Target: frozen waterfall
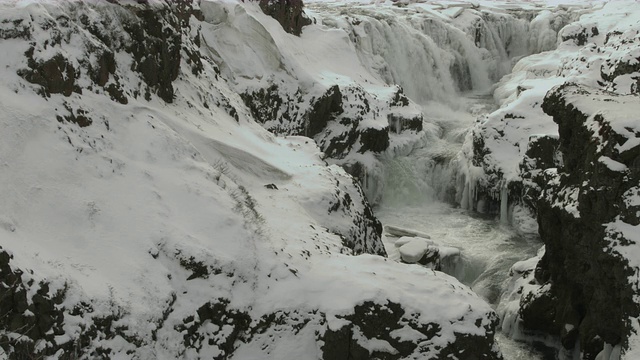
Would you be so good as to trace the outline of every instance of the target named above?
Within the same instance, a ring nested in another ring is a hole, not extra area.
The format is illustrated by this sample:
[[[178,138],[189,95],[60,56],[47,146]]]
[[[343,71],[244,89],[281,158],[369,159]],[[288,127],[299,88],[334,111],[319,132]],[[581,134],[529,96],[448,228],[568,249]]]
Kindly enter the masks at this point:
[[[401,85],[412,100],[422,104],[435,101],[458,107],[457,95],[462,92],[489,93],[493,84],[510,72],[516,60],[531,54],[552,49],[556,46],[556,33],[567,21],[567,15],[553,14],[547,10],[534,17],[534,13],[499,13],[470,10],[461,12],[457,17],[448,17],[440,13],[436,14],[420,7],[399,9],[369,7],[349,8],[344,6],[313,4],[312,8],[323,24],[345,30],[353,43],[362,63],[388,83]]]
[[[423,106],[424,130],[419,139],[410,142],[400,141],[392,145],[380,158],[382,164],[370,164],[366,169],[364,188],[370,200],[375,204],[381,200],[418,202],[435,199],[457,204],[463,208],[486,212],[497,212],[501,209],[492,209],[486,199],[477,197],[477,183],[483,176],[482,170],[474,165],[471,139],[464,138],[478,117],[495,109],[491,95],[496,82],[510,72],[516,62],[524,56],[555,48],[558,31],[575,16],[564,10],[553,11],[527,10],[498,12],[467,8],[462,11],[436,12],[418,4],[406,7],[389,7],[341,5],[330,3],[310,3],[310,12],[316,21],[328,26],[345,30],[362,63],[371,72],[388,84],[399,84],[410,99]],[[499,201],[501,194],[495,194],[494,199]],[[405,157],[412,154],[410,161]]]

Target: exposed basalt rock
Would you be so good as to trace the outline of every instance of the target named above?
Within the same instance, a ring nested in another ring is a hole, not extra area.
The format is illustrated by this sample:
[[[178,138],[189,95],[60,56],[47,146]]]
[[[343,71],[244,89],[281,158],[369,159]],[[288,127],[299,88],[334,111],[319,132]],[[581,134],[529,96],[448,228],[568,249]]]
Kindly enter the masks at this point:
[[[259,4],[263,12],[277,20],[286,32],[299,36],[304,26],[311,24],[311,20],[304,14],[303,9],[304,5],[302,0],[259,0]]]
[[[0,39],[21,39],[28,40],[31,35],[31,31],[30,27],[26,26],[23,19],[16,19],[14,20],[3,20],[0,24]]]
[[[320,133],[327,126],[328,122],[336,119],[336,117],[344,112],[342,98],[342,94],[338,86],[334,85],[327,90],[324,94],[317,99],[312,100],[313,106],[305,116],[305,136],[313,137]]]
[[[434,323],[428,324],[419,323],[414,315],[408,313],[398,304],[391,302],[384,304],[379,304],[372,302],[366,302],[355,307],[354,313],[340,318],[349,322],[338,329],[327,329],[321,339],[325,343],[322,347],[323,359],[349,359],[358,360],[375,359],[394,360],[429,354],[429,359],[448,359],[452,358],[469,359],[501,359],[500,355],[490,346],[485,337],[464,335],[458,334],[456,341],[443,348],[425,341],[437,335],[441,329],[440,325]],[[408,327],[415,335],[423,341],[410,341],[394,334],[394,331],[406,331]],[[376,339],[389,345],[373,350],[368,349],[365,339]],[[495,317],[485,326],[487,330],[496,326],[499,319]],[[490,330],[488,334],[492,338],[494,333]],[[481,321],[476,326],[481,327]]]
[[[590,38],[599,35],[599,29],[595,26],[591,26],[590,28],[582,27],[578,29],[571,28],[564,32],[561,36],[563,42],[571,40],[577,45],[580,46],[586,45]]]
[[[496,215],[500,213],[500,198],[499,191],[504,177],[501,169],[497,168],[490,163],[489,156],[491,152],[485,144],[484,134],[476,129],[472,132],[472,137],[473,155],[471,160],[471,164],[476,167],[484,169],[484,176],[478,179],[469,179],[475,182],[473,189],[468,196],[473,197],[474,201],[468,204],[469,209],[477,211],[481,213]],[[459,174],[462,182],[470,180],[464,178],[464,174]],[[455,196],[459,201],[460,194]]]
[[[290,113],[293,111],[293,107],[287,111],[281,112],[283,104],[288,107],[301,100],[296,101],[290,97],[283,98],[284,96],[277,85],[273,84],[270,87],[258,89],[252,92],[240,94],[242,99],[251,112],[254,118],[259,122],[264,124],[270,121],[277,121],[280,126],[274,126],[269,130],[276,134],[288,133],[288,129],[284,127],[289,125],[292,121]],[[296,130],[301,132],[301,129]]]
[[[126,326],[116,324],[122,315],[117,308],[113,314],[108,314],[103,311],[94,316],[94,306],[88,303],[81,302],[66,309],[64,304],[68,289],[67,285],[55,289],[46,281],[34,282],[34,272],[20,270],[10,265],[13,256],[0,247],[0,330],[0,351],[10,359],[33,359],[60,354],[65,358],[74,358],[84,356],[91,358],[109,358],[110,349],[96,346],[97,340],[104,341],[119,337],[132,344],[140,346],[141,340],[129,334]],[[82,323],[81,332],[78,336],[66,336],[65,324],[71,318],[85,317],[86,321]]]
[[[76,19],[63,14],[55,19],[47,19],[36,22],[32,19],[16,20],[16,27],[12,32],[0,25],[2,37],[34,40],[29,37],[38,27],[50,30],[50,38],[39,42],[32,42],[32,47],[25,53],[27,67],[18,70],[18,74],[30,83],[41,85],[41,95],[62,94],[66,96],[87,90],[99,93],[97,89],[102,88],[113,100],[123,104],[128,104],[128,97],[143,94],[148,101],[153,92],[166,102],[172,102],[174,97],[173,82],[178,78],[183,55],[196,76],[204,70],[197,46],[186,46],[187,42],[196,44],[199,40],[198,29],[191,32],[189,18],[202,15],[188,2],[181,2],[162,4],[133,5],[129,3],[112,2],[113,12],[101,20],[91,19],[80,11]],[[132,70],[136,71],[142,80],[137,89],[124,89],[115,55],[118,51],[125,51],[133,56]],[[80,47],[90,56],[82,55],[78,56],[62,51],[63,46],[70,44],[75,29],[74,24],[81,24],[86,31],[80,39]],[[94,85],[80,88],[79,81],[86,75]],[[114,27],[120,31],[114,33]]]
[[[423,117],[421,114],[416,116],[411,117],[407,117],[402,114],[390,113],[387,116],[389,127],[389,131],[395,133],[401,133],[405,131],[413,131],[418,132],[422,131],[423,127]]]
[[[625,93],[637,94],[640,93],[640,58],[631,56],[613,57],[607,58],[600,68],[600,74],[603,80],[610,83],[609,89]],[[628,47],[632,44],[640,42],[640,32],[632,36],[615,31],[608,33],[605,44],[605,48],[607,48],[624,53],[626,52],[622,50]],[[626,77],[629,79],[623,80],[619,85],[617,80],[625,78]],[[625,83],[630,84],[628,89]]]
[[[620,221],[635,227],[640,223],[637,214],[638,209],[626,201],[626,196],[640,184],[640,168],[635,160],[640,156],[640,145],[621,152],[620,145],[640,136],[631,129],[621,131],[618,118],[608,118],[607,109],[638,104],[638,99],[632,96],[622,96],[600,91],[590,91],[576,85],[568,84],[557,88],[548,94],[542,106],[559,126],[559,149],[564,160],[557,171],[546,171],[548,179],[537,204],[540,233],[547,249],[536,269],[536,280],[541,284],[547,284],[543,290],[522,299],[520,315],[526,328],[551,334],[559,337],[564,347],[571,350],[578,340],[585,359],[594,360],[605,344],[624,345],[630,333],[629,320],[640,315],[639,305],[633,300],[635,284],[631,283],[637,270],[628,265],[628,259],[621,256],[615,247],[633,244],[624,233],[608,230],[611,222]],[[553,165],[550,148],[539,155],[543,165]]]
[[[370,151],[375,153],[379,153],[387,149],[389,145],[389,127],[384,127],[379,129],[373,128],[368,128],[361,132],[360,137],[360,141],[361,147],[357,152],[364,153]]]
[[[531,137],[529,141],[527,150],[520,165],[520,172],[522,175],[522,182],[513,186],[519,186],[519,188],[509,192],[511,194],[516,194],[521,201],[535,214],[537,207],[537,202],[541,194],[542,189],[547,185],[550,179],[545,170],[558,167],[562,165],[561,156],[558,151],[559,143],[557,136],[541,136]]]
[[[352,250],[354,254],[375,254],[383,256],[387,256],[384,246],[381,239],[383,227],[381,223],[375,216],[370,205],[366,200],[365,196],[357,182],[353,177],[345,177],[346,184],[337,180],[337,188],[333,198],[329,203],[328,214],[337,213],[343,217],[352,219],[351,223],[347,230],[334,228],[331,225],[327,226],[328,230],[333,232],[340,236],[343,240],[343,245]]]
[[[74,91],[80,92],[79,88],[76,86],[75,82],[79,74],[77,70],[59,53],[52,58],[45,61],[37,61],[33,59],[33,53],[34,49],[30,48],[25,54],[28,60],[28,69],[19,70],[17,74],[31,83],[36,84],[41,86],[41,93],[47,96],[54,94],[62,94],[69,97]]]
[[[135,63],[134,67],[136,71],[140,72],[147,85],[156,91],[159,97],[169,103],[173,101],[174,91],[172,83],[177,78],[180,67],[180,53],[182,40],[178,18],[174,16],[167,16],[171,13],[169,9],[156,9],[144,8],[135,12],[141,22],[133,22],[125,25],[125,29],[133,40],[128,49],[134,57]],[[149,101],[150,97],[148,91],[145,96]]]
[[[67,122],[76,124],[80,127],[86,127],[92,125],[92,120],[87,116],[87,112],[83,109],[79,109],[74,112],[71,108],[67,108],[70,114],[63,116],[58,115],[56,118],[60,123]]]
[[[341,87],[334,85],[325,90],[318,96],[310,96],[299,88],[294,92],[285,90],[274,83],[267,87],[254,90],[241,94],[242,99],[256,119],[267,129],[277,135],[301,135],[314,138],[324,153],[329,157],[336,159],[343,159],[353,150],[363,153],[369,151],[378,153],[387,149],[389,145],[389,132],[422,131],[422,114],[404,115],[402,111],[392,112],[388,117],[388,121],[394,126],[386,127],[360,127],[361,122],[366,118],[379,116],[380,109],[371,108],[371,95],[359,86]],[[410,103],[399,87],[387,105],[395,108],[406,106]]]
[[[185,324],[176,326],[176,331],[183,333],[184,345],[197,351],[202,351],[203,346],[211,346],[217,348],[219,355],[214,357],[214,359],[225,359],[232,354],[235,349],[234,343],[242,338],[247,337],[251,322],[251,317],[245,312],[231,308],[227,299],[221,298],[203,305],[196,311],[197,317],[191,316],[183,320]],[[219,330],[213,333],[206,334],[201,331],[204,324],[210,324]]]
[[[63,326],[63,315],[60,305],[64,298],[64,289],[60,291],[51,291],[48,284],[44,282],[36,284],[29,275],[18,269],[13,269],[10,263],[14,257],[0,247],[0,315],[0,346],[6,356],[18,359],[27,358],[31,356],[48,355],[55,353],[55,348],[46,346],[42,349],[35,349],[37,340],[43,340],[50,343],[54,342],[55,337],[64,333]]]

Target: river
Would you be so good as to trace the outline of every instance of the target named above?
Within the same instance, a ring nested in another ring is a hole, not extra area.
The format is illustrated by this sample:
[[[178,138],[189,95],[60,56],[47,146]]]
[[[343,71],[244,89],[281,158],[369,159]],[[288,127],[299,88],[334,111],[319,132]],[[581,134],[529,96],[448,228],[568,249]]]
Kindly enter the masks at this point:
[[[461,260],[442,269],[470,287],[480,296],[497,309],[509,275],[509,269],[515,262],[534,257],[542,245],[537,233],[518,231],[510,224],[500,220],[499,216],[481,214],[452,205],[455,180],[455,160],[463,145],[464,139],[477,117],[494,109],[492,97],[484,95],[471,95],[462,99],[457,110],[435,103],[425,105],[425,136],[418,145],[409,150],[404,150],[404,156],[391,156],[383,160],[385,172],[383,199],[374,211],[383,224],[409,229],[428,234],[434,242],[440,245],[460,248]],[[497,339],[506,360],[544,360],[546,355],[527,344],[512,340],[504,334],[498,334]],[[398,238],[385,233],[383,240],[390,258],[400,262],[400,255],[394,243]]]

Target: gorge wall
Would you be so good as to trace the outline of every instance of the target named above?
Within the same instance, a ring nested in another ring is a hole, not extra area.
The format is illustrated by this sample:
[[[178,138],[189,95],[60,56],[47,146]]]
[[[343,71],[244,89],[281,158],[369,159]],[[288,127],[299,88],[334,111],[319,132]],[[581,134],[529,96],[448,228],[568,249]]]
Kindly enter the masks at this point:
[[[631,359],[637,357],[638,269],[636,250],[638,229],[637,189],[638,183],[637,79],[638,41],[637,5],[620,3],[607,5],[564,28],[560,34],[560,44],[556,50],[524,59],[515,66],[514,73],[502,80],[495,96],[503,101],[501,109],[489,115],[474,130],[470,140],[473,163],[478,169],[474,201],[469,202],[470,207],[494,213],[500,212],[517,226],[523,217],[536,216],[544,248],[539,257],[514,265],[512,292],[505,295],[506,305],[500,311],[506,320],[502,327],[516,337],[553,335],[564,357],[586,359]]]

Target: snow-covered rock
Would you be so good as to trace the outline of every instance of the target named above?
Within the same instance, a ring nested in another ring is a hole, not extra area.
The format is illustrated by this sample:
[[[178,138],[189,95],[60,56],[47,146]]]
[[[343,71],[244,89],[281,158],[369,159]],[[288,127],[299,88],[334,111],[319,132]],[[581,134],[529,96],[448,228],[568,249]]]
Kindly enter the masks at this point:
[[[638,122],[634,114],[640,111],[640,102],[637,96],[616,94],[573,84],[566,84],[555,88],[545,97],[543,108],[559,126],[559,138],[557,142],[563,161],[559,166],[545,171],[546,183],[542,186],[537,205],[540,235],[545,244],[545,251],[535,258],[514,266],[511,292],[500,311],[504,315],[503,329],[521,339],[526,335],[553,335],[561,349],[571,358],[575,354],[582,359],[634,359],[637,355],[638,315],[640,311],[638,290],[639,276],[638,238],[640,219],[637,197],[640,180],[638,165],[640,154]]]
[[[325,51],[327,43],[343,36],[321,27],[299,37],[285,33],[279,23],[262,13],[258,4],[231,1],[173,2],[61,2],[56,1],[0,2],[0,75],[0,185],[0,284],[0,347],[8,357],[93,358],[335,359],[340,358],[501,358],[493,340],[497,319],[494,311],[468,288],[445,274],[386,260],[380,239],[381,229],[359,187],[340,167],[325,164],[321,151],[311,138],[298,136],[276,137],[258,125],[255,112],[242,97],[261,73],[267,89],[270,81],[290,90],[322,79],[294,78],[276,48]],[[370,109],[382,109],[400,93],[398,87],[377,83],[378,92],[367,92],[352,83],[342,97],[345,109],[359,109],[369,97],[379,99]],[[314,57],[302,65],[326,70],[327,78],[336,77],[331,67],[342,63],[313,62]],[[303,96],[320,96],[334,84],[325,82]],[[363,127],[377,130],[389,125],[384,115],[380,121]]]
[[[637,175],[638,120],[637,80],[640,76],[637,65],[640,23],[640,8],[634,1],[608,2],[588,11],[575,22],[560,31],[558,49],[523,58],[500,83],[494,95],[502,105],[500,109],[480,120],[467,141],[463,157],[468,165],[464,168],[466,196],[458,195],[465,207],[497,213],[511,220],[525,208],[537,218],[540,233],[546,249],[544,255],[513,267],[513,288],[500,311],[504,316],[503,329],[516,337],[539,335],[559,347],[567,358],[594,359],[635,359],[638,355],[636,318],[638,313],[636,240],[638,217],[634,202],[636,189],[640,180]]]
[[[557,49],[523,58],[515,66],[512,73],[501,80],[494,94],[495,98],[502,104],[501,108],[481,119],[467,139],[461,161],[460,182],[457,198],[466,208],[477,209],[479,203],[485,207],[484,212],[500,213],[501,193],[507,189],[509,217],[515,203],[524,202],[534,211],[541,184],[546,182],[542,171],[561,163],[560,154],[553,150],[555,142],[558,137],[557,126],[541,107],[543,98],[550,89],[565,82],[572,82],[623,94],[635,93],[634,79],[638,77],[638,69],[634,68],[633,54],[637,51],[637,7],[634,2],[623,2],[610,3],[598,9],[583,10],[582,18],[560,30]]]

